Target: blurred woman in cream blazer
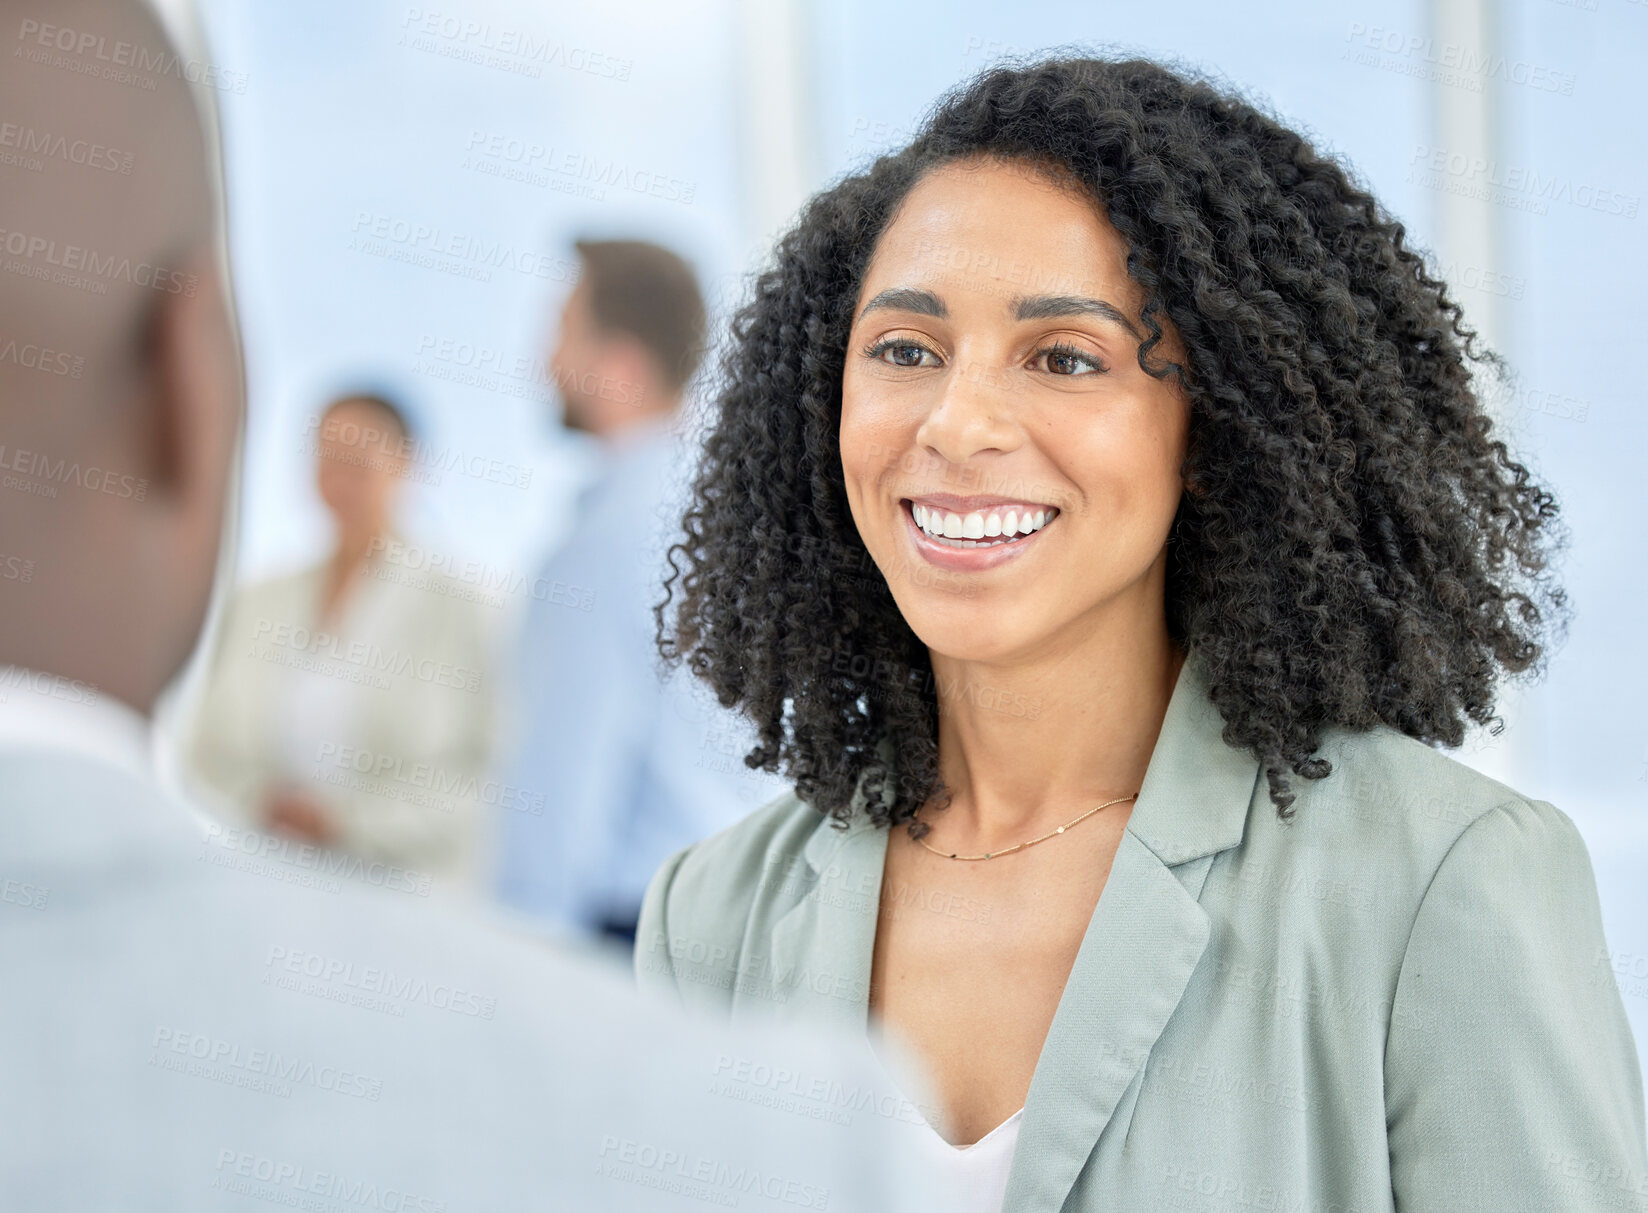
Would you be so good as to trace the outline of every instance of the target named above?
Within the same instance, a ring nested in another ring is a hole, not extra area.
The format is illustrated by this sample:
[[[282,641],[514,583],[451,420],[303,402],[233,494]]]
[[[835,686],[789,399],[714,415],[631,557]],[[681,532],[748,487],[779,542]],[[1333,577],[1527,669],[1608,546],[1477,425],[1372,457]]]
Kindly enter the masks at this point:
[[[294,837],[364,861],[339,868],[372,876],[399,867],[391,887],[472,889],[489,809],[499,802],[485,777],[494,710],[484,621],[472,587],[444,574],[411,567],[390,523],[397,489],[409,465],[413,442],[399,409],[375,395],[336,400],[315,428],[318,490],[337,526],[337,547],[322,563],[242,588],[228,609],[188,752],[189,767],[224,817],[238,824]]]

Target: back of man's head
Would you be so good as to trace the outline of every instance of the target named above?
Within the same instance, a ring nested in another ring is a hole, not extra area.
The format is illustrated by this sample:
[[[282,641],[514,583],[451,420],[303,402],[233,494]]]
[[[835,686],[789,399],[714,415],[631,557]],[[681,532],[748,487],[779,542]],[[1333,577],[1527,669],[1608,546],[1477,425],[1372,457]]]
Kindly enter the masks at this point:
[[[579,241],[575,243],[581,262],[591,320],[605,333],[631,336],[650,354],[665,393],[678,395],[694,375],[703,356],[707,322],[705,305],[692,269],[680,256],[658,245],[641,241]]]
[[[243,400],[239,356],[217,262],[217,209],[205,134],[178,57],[152,13],[137,0],[55,0],[51,5],[0,0],[0,20],[17,35],[0,80],[0,119],[14,128],[18,156],[0,169],[0,553],[31,569],[28,582],[0,582],[0,661],[90,683],[145,711],[188,656],[203,621],[221,536],[223,500]]]

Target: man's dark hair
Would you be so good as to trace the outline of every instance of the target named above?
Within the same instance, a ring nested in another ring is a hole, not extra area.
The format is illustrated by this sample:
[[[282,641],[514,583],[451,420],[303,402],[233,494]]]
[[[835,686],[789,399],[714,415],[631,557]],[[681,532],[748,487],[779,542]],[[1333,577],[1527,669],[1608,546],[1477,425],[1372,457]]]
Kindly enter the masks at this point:
[[[692,497],[656,617],[664,660],[683,660],[760,731],[746,765],[788,774],[800,799],[844,821],[859,783],[876,824],[908,822],[928,800],[946,801],[937,766],[937,705],[929,656],[868,557],[848,506],[839,451],[843,367],[855,300],[877,240],[914,184],[938,166],[975,157],[1009,160],[1077,181],[1128,245],[1127,271],[1145,296],[1139,367],[1182,384],[1192,404],[1183,496],[1169,538],[1165,620],[1171,639],[1203,659],[1226,741],[1260,760],[1279,816],[1291,817],[1290,774],[1316,781],[1333,768],[1318,751],[1324,730],[1387,727],[1427,743],[1461,744],[1467,720],[1492,724],[1499,679],[1537,670],[1567,606],[1546,565],[1563,538],[1555,499],[1506,448],[1472,381],[1472,362],[1498,367],[1397,221],[1342,165],[1238,95],[1149,61],[1056,58],[985,71],[941,102],[909,145],[844,178],[809,201],[734,320]],[[1168,321],[1183,340],[1183,365],[1160,350]],[[679,596],[674,624],[663,612]]]
[[[667,249],[649,242],[578,240],[574,246],[581,258],[591,314],[597,326],[607,333],[623,333],[636,339],[651,355],[664,382],[672,392],[680,392],[691,379],[703,356],[707,324],[706,309],[694,272],[684,259]]]

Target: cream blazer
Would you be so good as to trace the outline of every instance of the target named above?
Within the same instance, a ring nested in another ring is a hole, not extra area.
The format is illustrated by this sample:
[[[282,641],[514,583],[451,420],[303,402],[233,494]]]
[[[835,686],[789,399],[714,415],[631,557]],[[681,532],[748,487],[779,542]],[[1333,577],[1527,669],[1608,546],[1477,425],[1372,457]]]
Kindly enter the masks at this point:
[[[265,793],[275,781],[289,777],[294,763],[282,732],[291,669],[300,664],[335,681],[340,729],[326,732],[301,757],[302,788],[325,806],[341,838],[336,848],[378,863],[391,864],[454,889],[476,891],[497,797],[487,772],[496,710],[485,611],[466,585],[453,578],[385,563],[359,589],[343,623],[359,616],[374,620],[368,634],[327,635],[317,623],[324,568],[319,565],[251,585],[236,593],[223,620],[211,673],[186,749],[186,765],[200,785],[196,790],[233,821],[256,826]]]
[[[1005,1211],[1285,1210],[1303,1213],[1648,1209],[1648,1158],[1639,1060],[1610,963],[1588,851],[1570,818],[1388,728],[1325,735],[1333,773],[1323,781],[1298,780],[1295,822],[1279,822],[1256,760],[1221,741],[1221,723],[1193,654],[1177,681],[1144,781],[1033,1073],[1005,1198]],[[667,860],[652,882],[640,919],[635,960],[640,984],[664,998],[738,1023],[773,1018],[865,1025],[887,837],[860,812],[843,832],[791,794]],[[987,908],[956,903],[927,909],[974,916],[988,930]]]

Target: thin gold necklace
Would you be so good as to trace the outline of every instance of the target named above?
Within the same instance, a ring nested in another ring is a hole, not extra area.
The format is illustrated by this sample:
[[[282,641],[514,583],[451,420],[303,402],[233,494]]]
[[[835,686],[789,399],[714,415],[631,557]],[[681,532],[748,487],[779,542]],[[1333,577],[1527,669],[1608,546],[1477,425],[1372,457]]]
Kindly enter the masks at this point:
[[[1018,851],[1059,835],[1102,809],[1123,801],[1136,799],[1139,793],[1135,793],[1106,802],[1088,811],[1072,821],[1055,829],[1047,834],[1012,847],[979,855],[962,855],[941,851],[927,843],[924,839],[916,839],[920,844],[930,851],[948,859],[964,861],[988,860]]]

